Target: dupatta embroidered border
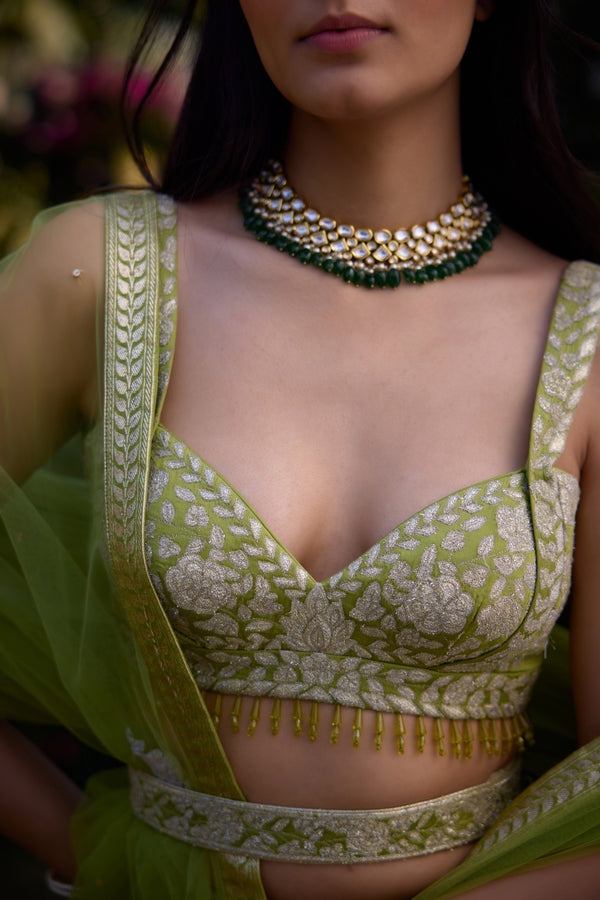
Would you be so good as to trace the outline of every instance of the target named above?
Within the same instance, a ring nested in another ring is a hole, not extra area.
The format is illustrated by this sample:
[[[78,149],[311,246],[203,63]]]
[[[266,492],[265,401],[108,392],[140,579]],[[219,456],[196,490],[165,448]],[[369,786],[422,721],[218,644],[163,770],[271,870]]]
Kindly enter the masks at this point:
[[[158,305],[160,290],[159,254],[166,229],[159,227],[158,197],[150,191],[136,195],[118,194],[106,199],[105,295],[104,476],[106,531],[111,568],[131,627],[147,667],[171,751],[180,762],[193,789],[243,801],[244,797],[221,746],[209,713],[150,581],[144,553],[144,527],[150,451],[156,406],[158,359]],[[243,900],[264,898],[257,861],[218,855],[218,867],[225,892]]]

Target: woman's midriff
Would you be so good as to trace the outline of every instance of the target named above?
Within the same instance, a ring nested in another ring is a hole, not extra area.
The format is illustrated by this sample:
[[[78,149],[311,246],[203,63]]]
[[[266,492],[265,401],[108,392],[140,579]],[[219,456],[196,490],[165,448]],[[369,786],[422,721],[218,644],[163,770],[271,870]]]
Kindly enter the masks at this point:
[[[238,698],[222,696],[218,732],[226,754],[240,786],[248,800],[276,805],[331,809],[383,809],[428,800],[484,782],[514,754],[514,750],[490,755],[478,737],[477,722],[468,723],[474,739],[469,749],[471,757],[457,759],[451,741],[451,721],[441,720],[446,740],[442,757],[435,736],[435,720],[405,715],[404,753],[398,753],[397,717],[387,712],[377,720],[374,711],[363,710],[359,747],[354,747],[354,709],[343,708],[337,744],[331,745],[331,727],[336,707],[326,703],[319,703],[319,723],[309,739],[310,701],[302,701],[302,732],[297,736],[294,718],[299,711],[293,700],[282,700],[277,735],[273,735],[270,715],[272,701],[262,701],[258,721],[251,724],[253,697]],[[407,900],[461,862],[470,850],[469,845],[409,859],[351,865],[290,863],[261,861],[261,873],[268,900],[323,900],[338,896],[348,900]],[[205,694],[209,710],[215,709],[216,694]],[[238,715],[239,731],[232,730],[232,715]],[[376,736],[379,731],[381,748],[376,749]]]

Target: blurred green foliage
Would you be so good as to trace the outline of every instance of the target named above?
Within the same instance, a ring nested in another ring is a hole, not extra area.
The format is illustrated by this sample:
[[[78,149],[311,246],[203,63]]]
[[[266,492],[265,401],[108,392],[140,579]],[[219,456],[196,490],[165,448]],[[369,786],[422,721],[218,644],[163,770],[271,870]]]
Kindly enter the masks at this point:
[[[0,7],[0,251],[10,249],[23,239],[33,215],[44,207],[85,195],[89,191],[112,184],[134,184],[142,181],[128,153],[118,107],[125,61],[136,37],[145,9],[144,2],[105,0],[2,0]],[[152,167],[158,172],[185,89],[185,67],[173,71],[149,102],[144,120],[144,137]],[[173,4],[173,19],[166,19],[160,35],[134,87],[133,101],[139,98],[167,47],[176,21],[177,3]]]

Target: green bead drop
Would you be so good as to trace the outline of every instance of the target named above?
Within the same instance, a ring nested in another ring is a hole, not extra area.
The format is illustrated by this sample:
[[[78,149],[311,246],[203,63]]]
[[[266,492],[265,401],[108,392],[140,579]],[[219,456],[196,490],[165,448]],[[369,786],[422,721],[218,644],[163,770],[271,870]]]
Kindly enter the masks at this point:
[[[342,277],[345,282],[350,284],[354,282],[354,270],[352,266],[346,266],[342,273]]]
[[[364,285],[365,281],[366,275],[365,271],[361,269],[354,269],[352,283],[355,285],[360,287]]]
[[[375,273],[375,282],[377,286],[382,288],[387,285],[387,277],[386,272],[378,269]]]
[[[404,269],[403,274],[404,280],[409,284],[414,284],[416,280],[416,276],[414,270],[408,269]]]
[[[392,288],[396,288],[400,285],[401,281],[401,275],[399,270],[393,268],[388,271],[386,281],[388,287]]]
[[[342,276],[346,268],[346,262],[341,259],[335,259],[333,263],[333,267],[332,271],[337,275]]]
[[[311,251],[307,248],[303,248],[298,254],[298,259],[304,264],[309,264],[312,260],[312,255]]]

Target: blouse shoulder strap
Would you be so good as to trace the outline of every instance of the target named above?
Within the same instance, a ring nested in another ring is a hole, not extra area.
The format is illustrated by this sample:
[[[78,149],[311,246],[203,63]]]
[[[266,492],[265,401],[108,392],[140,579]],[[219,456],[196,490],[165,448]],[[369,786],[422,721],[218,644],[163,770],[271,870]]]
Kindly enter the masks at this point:
[[[563,452],[570,426],[585,387],[595,352],[600,324],[600,265],[579,261],[569,265],[559,289],[545,350],[533,415],[529,461],[530,476],[534,479],[550,476],[552,467]]]
[[[159,284],[158,337],[159,352],[158,361],[158,377],[155,419],[159,420],[170,377],[176,336],[178,301],[178,226],[176,205],[173,199],[166,195],[155,195],[158,214],[159,267],[158,276]]]
[[[110,564],[131,627],[144,658],[158,704],[165,717],[170,750],[178,758],[193,788],[237,799],[244,799],[222,748],[209,713],[150,580],[146,564],[144,548],[145,512],[151,442],[155,418],[160,348],[160,296],[172,286],[160,271],[161,264],[168,273],[171,259],[171,207],[151,192],[136,194],[116,194],[106,200],[106,257],[104,471],[106,530]]]

